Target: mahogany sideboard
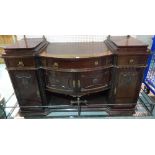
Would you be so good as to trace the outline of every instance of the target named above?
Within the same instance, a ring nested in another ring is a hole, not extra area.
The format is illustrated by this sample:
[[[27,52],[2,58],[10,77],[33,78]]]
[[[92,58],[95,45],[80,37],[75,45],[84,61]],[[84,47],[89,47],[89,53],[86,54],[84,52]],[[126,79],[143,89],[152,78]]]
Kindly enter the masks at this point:
[[[147,45],[136,39],[130,36],[108,36],[104,42],[90,42],[56,43],[50,43],[44,38],[31,38],[23,39],[12,45],[6,47],[3,55],[19,104],[21,113],[25,116],[29,114],[37,114],[45,115],[52,111],[58,111],[58,109],[62,111],[78,111],[79,116],[81,111],[105,111],[110,115],[131,115],[134,113],[138,98],[144,71],[149,53],[147,47]]]

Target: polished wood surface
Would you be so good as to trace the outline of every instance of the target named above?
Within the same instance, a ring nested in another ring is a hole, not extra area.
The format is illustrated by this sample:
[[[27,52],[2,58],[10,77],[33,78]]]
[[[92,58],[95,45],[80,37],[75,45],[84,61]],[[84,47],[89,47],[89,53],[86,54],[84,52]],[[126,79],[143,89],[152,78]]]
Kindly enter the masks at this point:
[[[106,45],[102,42],[77,42],[75,43],[50,43],[46,50],[41,53],[40,56],[45,57],[63,58],[84,58],[99,57],[103,56],[112,55],[111,50],[110,52]]]
[[[72,72],[77,72],[81,71],[90,70],[94,68],[95,69],[103,68],[111,66],[112,64],[113,59],[112,56],[105,56],[103,57],[87,58],[76,59],[72,59],[66,58],[68,59],[54,58],[48,58],[50,57],[45,58],[41,58],[40,62],[43,68],[44,68],[62,71],[64,70]]]
[[[10,45],[5,48],[5,50],[7,50],[12,49],[10,50],[15,49],[32,49],[37,47],[44,39],[40,38],[34,38],[36,39],[30,38],[26,39],[23,39],[14,43],[15,44]]]
[[[146,47],[147,45],[142,42],[141,41],[129,36],[110,36],[109,39],[110,40],[117,46],[120,47],[129,47],[129,46],[134,47],[137,46],[135,47],[139,46],[142,47],[142,46]]]
[[[27,41],[22,41],[12,46],[6,47],[4,55],[3,55],[20,105],[49,105],[51,100],[53,105],[61,101],[57,106],[64,106],[63,103],[66,103],[74,109],[76,105],[81,106],[88,109],[93,106],[93,108],[98,105],[106,110],[111,115],[132,115],[138,98],[144,70],[145,69],[148,55],[147,46],[136,39],[129,36],[110,36],[103,42],[90,42],[68,43],[49,43],[44,39],[27,39]],[[60,96],[56,101],[52,101],[54,96]],[[35,111],[33,108],[29,108],[30,113]],[[28,89],[33,89],[27,94]],[[95,99],[95,95],[100,100]],[[27,90],[21,90],[25,87]],[[26,110],[21,108],[23,112]],[[38,98],[38,103],[35,102]],[[72,103],[76,104],[73,107]],[[87,104],[84,107],[83,104]]]

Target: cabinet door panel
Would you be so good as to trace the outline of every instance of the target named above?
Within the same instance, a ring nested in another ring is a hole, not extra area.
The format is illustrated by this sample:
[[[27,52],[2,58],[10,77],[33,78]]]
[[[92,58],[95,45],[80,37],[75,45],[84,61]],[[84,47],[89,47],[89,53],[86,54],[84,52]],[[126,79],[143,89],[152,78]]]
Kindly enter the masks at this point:
[[[136,68],[138,69],[131,68],[127,68],[129,69],[118,69],[116,73],[117,75],[117,79],[115,91],[116,91],[115,93],[116,101],[117,101],[121,102],[122,99],[122,102],[134,102],[137,100],[139,93],[141,85],[141,83],[143,76],[143,69],[139,68],[140,69]]]
[[[104,87],[108,87],[110,83],[111,79],[111,70],[109,69],[102,69],[104,70],[100,70],[85,72],[80,74],[80,85],[81,91],[91,91],[95,90],[94,91],[99,89],[103,89]]]
[[[52,89],[53,91],[55,90],[56,92],[59,91],[63,93],[64,91],[64,93],[67,92],[73,92],[73,91],[75,88],[75,86],[74,73],[67,72],[51,71],[47,71],[46,74],[46,85],[47,87]]]
[[[23,71],[10,71],[10,74],[14,87],[17,97],[20,101],[19,105],[20,104],[29,105],[41,105],[41,99],[39,90],[38,86],[38,82],[36,76],[36,72],[34,71],[30,71],[24,70],[26,71],[21,70]]]

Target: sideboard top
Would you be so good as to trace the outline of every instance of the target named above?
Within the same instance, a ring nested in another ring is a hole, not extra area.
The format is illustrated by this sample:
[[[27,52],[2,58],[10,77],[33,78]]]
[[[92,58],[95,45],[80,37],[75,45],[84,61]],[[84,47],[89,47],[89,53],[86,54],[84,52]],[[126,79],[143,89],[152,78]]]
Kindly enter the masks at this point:
[[[5,47],[5,50],[9,50],[22,49],[33,49],[40,45],[44,40],[43,38],[34,38],[36,39],[32,38],[25,38],[27,39],[23,39],[21,40],[16,42],[16,43]]]
[[[116,54],[117,53],[121,54],[121,53],[125,54],[126,53],[145,53],[147,48],[147,45],[140,41],[132,37],[128,36],[109,36],[105,42],[72,42],[60,43],[62,42],[56,43],[48,43],[45,38],[25,38],[19,41],[12,45],[5,47],[5,51],[3,55],[4,56],[23,56],[39,54],[39,56],[43,57],[64,58],[85,58],[98,57]]]
[[[127,36],[110,36],[109,39],[110,40],[117,46],[120,47],[134,47],[137,46],[135,47],[140,46],[148,46],[148,45],[137,39],[133,37]]]
[[[104,42],[75,42],[71,43],[71,42],[69,43],[51,43],[47,46],[46,50],[41,53],[40,56],[48,57],[63,58],[83,58],[94,57],[98,57],[107,55],[111,55],[112,54],[111,50],[110,52]]]

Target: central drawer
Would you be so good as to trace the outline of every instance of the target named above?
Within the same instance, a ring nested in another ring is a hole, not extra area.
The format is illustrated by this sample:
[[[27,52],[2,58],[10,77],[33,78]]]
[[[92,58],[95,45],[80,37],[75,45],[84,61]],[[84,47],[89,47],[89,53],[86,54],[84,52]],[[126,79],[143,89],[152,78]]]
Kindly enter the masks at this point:
[[[112,65],[112,57],[110,56],[104,56],[106,57],[94,58],[83,58],[69,59],[53,58],[42,58],[41,61],[42,66],[54,69],[77,69],[90,68],[106,66]]]

